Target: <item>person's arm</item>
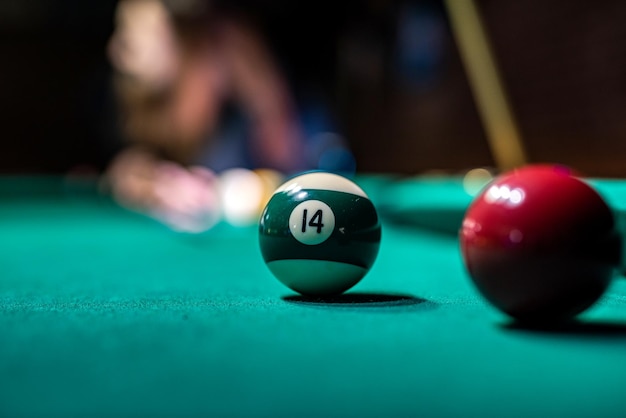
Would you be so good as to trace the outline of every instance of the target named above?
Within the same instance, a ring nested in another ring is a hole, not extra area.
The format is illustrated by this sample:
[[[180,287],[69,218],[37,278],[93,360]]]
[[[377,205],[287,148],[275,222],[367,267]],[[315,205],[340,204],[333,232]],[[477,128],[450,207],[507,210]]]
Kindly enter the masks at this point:
[[[254,143],[253,148],[254,155],[258,156],[261,163],[288,172],[300,169],[305,165],[303,139],[297,119],[296,110],[290,90],[271,55],[259,36],[252,31],[240,25],[225,24],[220,27],[220,43],[230,79],[230,84],[236,100],[244,109],[252,123]]]

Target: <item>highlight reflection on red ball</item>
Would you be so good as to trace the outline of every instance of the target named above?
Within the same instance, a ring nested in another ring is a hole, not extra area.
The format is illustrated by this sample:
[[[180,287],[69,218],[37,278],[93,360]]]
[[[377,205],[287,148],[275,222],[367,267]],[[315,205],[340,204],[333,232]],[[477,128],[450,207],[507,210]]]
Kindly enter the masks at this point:
[[[591,306],[606,291],[619,260],[620,244],[615,230],[612,212],[599,194],[565,167],[540,165],[516,169],[498,178],[479,195],[468,209],[460,233],[460,242],[463,258],[470,276],[483,296],[499,309],[517,319],[534,321],[564,319],[576,315]]]

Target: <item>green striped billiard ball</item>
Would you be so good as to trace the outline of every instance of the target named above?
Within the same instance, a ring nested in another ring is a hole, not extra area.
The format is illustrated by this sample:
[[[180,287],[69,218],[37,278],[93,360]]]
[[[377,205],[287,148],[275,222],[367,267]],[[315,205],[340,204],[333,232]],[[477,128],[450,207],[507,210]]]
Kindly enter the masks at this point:
[[[311,172],[292,178],[275,191],[262,213],[259,228],[259,242],[262,255],[270,271],[286,286],[304,295],[319,296],[340,294],[357,284],[372,267],[379,250],[381,235],[381,227],[375,207],[362,189],[353,182],[339,175],[323,172]]]

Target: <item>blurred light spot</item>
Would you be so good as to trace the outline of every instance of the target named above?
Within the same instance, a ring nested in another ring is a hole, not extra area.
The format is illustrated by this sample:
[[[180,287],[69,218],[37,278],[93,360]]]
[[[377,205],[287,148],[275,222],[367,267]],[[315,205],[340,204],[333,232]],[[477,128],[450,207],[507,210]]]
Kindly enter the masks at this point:
[[[485,195],[485,200],[489,203],[493,203],[497,201],[500,197],[501,195],[499,186],[493,185],[495,186],[490,187],[486,194]]]
[[[484,198],[488,203],[493,204],[501,204],[509,206],[517,206],[523,202],[525,195],[524,191],[520,188],[516,188],[512,189],[508,186],[504,185],[500,186],[496,185],[492,185],[485,194]]]
[[[475,168],[467,172],[463,179],[463,187],[466,193],[472,196],[474,196],[480,192],[493,178],[492,174],[487,169],[481,168]]]
[[[516,229],[514,229],[510,231],[509,236],[509,240],[513,243],[520,243],[523,239],[523,234],[520,230]]]
[[[509,200],[511,204],[516,205],[520,204],[524,199],[524,194],[523,190],[519,188],[516,188],[511,191],[510,195]]]
[[[243,226],[250,225],[258,220],[259,210],[263,196],[263,184],[261,178],[253,171],[241,168],[235,168],[223,172],[220,176],[220,191],[223,215],[225,220],[232,225],[237,226]]]

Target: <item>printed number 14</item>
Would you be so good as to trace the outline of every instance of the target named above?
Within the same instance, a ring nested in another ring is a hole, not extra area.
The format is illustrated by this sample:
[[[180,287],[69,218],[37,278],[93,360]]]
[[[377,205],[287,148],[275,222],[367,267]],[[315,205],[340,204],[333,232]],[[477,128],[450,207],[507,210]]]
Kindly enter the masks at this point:
[[[320,234],[324,225],[322,222],[322,218],[323,212],[321,209],[318,209],[307,223],[308,215],[308,210],[304,208],[303,212],[302,227],[301,232],[306,233],[307,225],[311,227],[317,227],[317,233]]]

